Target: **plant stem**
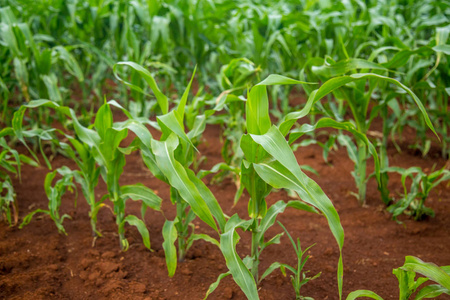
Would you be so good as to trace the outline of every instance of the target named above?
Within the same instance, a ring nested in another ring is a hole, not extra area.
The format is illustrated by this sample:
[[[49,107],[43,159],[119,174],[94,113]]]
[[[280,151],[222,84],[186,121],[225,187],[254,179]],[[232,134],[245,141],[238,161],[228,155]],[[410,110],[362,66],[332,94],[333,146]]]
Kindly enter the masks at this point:
[[[178,222],[177,226],[178,236],[178,261],[182,263],[185,259],[186,254],[187,250],[186,248],[187,246],[186,239],[187,241],[187,230],[188,224],[184,224],[186,223],[186,206],[185,202],[183,202],[180,196],[177,191],[175,191],[177,214]]]
[[[179,236],[178,239],[178,260],[179,262],[183,262],[185,260],[186,250],[186,239],[183,237]]]
[[[252,231],[252,240],[251,251],[252,263],[251,272],[256,282],[258,282],[258,277],[259,257],[259,242],[257,238],[257,235],[259,231],[259,220],[255,218],[254,220],[255,224],[254,228]]]
[[[361,140],[357,141],[358,150],[358,154],[357,175],[357,182],[356,182],[358,190],[358,199],[360,204],[363,205],[365,204],[366,196],[366,166],[367,168],[366,153],[367,151],[365,143]]]
[[[124,251],[124,246],[123,241],[125,240],[124,231],[119,229],[118,235],[119,233],[119,239],[120,247],[121,251]],[[124,217],[124,213],[123,212],[119,212],[117,213],[116,222],[117,224],[120,229],[120,225],[122,222]]]
[[[424,203],[426,198],[425,197],[421,197],[419,201],[419,204],[416,211],[415,221],[417,221],[421,220],[423,215],[423,211]]]
[[[116,216],[116,223],[118,227],[119,240],[121,252],[122,251],[126,250],[125,249],[123,241],[125,240],[124,229],[120,226],[124,218],[125,214],[124,209],[125,209],[124,204],[121,200],[118,193],[114,191],[113,195],[114,203],[114,209]]]
[[[390,129],[388,125],[388,108],[387,103],[385,103],[381,112],[381,114],[383,121],[383,133],[382,144],[380,148],[380,156],[381,170],[389,167],[389,164],[387,152],[387,146]],[[379,190],[381,194],[381,197],[385,205],[389,205],[391,201],[389,197],[389,191],[387,186],[389,179],[388,172],[381,172],[380,176],[382,181],[379,184]]]
[[[92,232],[92,236],[95,237],[99,236],[96,229],[96,221],[93,215],[94,214],[95,206],[95,194],[93,189],[89,189],[89,197],[88,202],[90,206],[91,209],[89,213],[90,220]]]

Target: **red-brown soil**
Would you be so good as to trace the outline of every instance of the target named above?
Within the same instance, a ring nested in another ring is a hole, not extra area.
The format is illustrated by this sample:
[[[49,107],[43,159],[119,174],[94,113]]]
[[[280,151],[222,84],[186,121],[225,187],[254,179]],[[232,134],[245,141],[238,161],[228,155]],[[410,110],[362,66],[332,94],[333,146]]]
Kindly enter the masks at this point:
[[[97,239],[93,248],[87,205],[80,193],[76,208],[73,204],[73,195],[65,196],[61,211],[70,215],[72,219],[66,219],[64,223],[68,236],[59,234],[50,218],[46,216],[36,218],[22,230],[0,223],[0,298],[5,299],[203,299],[207,289],[219,274],[227,271],[224,260],[218,248],[203,241],[197,241],[189,251],[185,262],[179,264],[176,274],[172,279],[167,276],[161,233],[164,217],[161,213],[147,210],[146,221],[150,233],[153,253],[144,248],[138,232],[129,226],[126,233],[130,246],[127,252],[120,252],[116,224],[112,214],[107,208],[99,212],[98,225],[104,236]],[[321,148],[315,145],[298,149],[297,156],[299,163],[312,166],[320,173],[319,177],[311,174],[333,202],[339,214],[345,231],[344,262],[344,297],[355,289],[371,289],[386,299],[398,299],[398,283],[391,270],[404,264],[404,256],[413,255],[438,265],[450,265],[450,187],[443,184],[432,192],[426,204],[436,210],[436,217],[418,223],[402,216],[403,225],[397,224],[385,210],[373,179],[369,181],[367,205],[362,208],[350,192],[356,191],[351,173],[353,166],[344,148],[329,154],[330,164],[323,162]],[[303,248],[315,244],[309,251],[311,257],[305,268],[312,276],[322,271],[322,276],[302,287],[302,294],[317,299],[338,299],[336,275],[338,256],[338,248],[324,217],[288,208],[278,219],[285,225],[294,238],[300,237]],[[21,217],[36,208],[48,208],[43,183],[47,169],[24,166],[21,183],[15,182]],[[173,220],[175,211],[169,200],[169,189],[147,170],[137,152],[127,158],[126,170],[120,179],[123,184],[142,183],[155,190],[164,199],[163,208],[166,217]],[[420,166],[429,172],[434,164],[441,168],[446,162],[438,157],[439,150],[434,148],[426,159],[404,146],[403,153],[398,153],[393,146],[389,148],[390,164],[403,167]],[[289,278],[276,271],[260,284],[260,299],[296,299]],[[236,189],[232,180],[226,179],[221,184],[209,185],[227,215],[238,213],[243,219],[247,214],[247,194],[233,207],[233,197]],[[262,271],[275,261],[296,265],[296,258],[289,240],[285,235],[279,245],[272,245],[263,252],[260,265]],[[220,127],[208,125],[200,151],[208,158],[201,168],[208,169],[220,161]],[[244,295],[230,277],[225,278],[209,299],[245,299]],[[238,250],[242,257],[250,253],[250,235],[242,232]],[[65,165],[74,168],[74,163],[59,155],[52,163],[55,168]],[[391,176],[390,186],[394,194],[403,190],[398,176]],[[126,212],[140,216],[140,203],[129,201]],[[270,194],[268,201],[269,205],[280,199],[289,199],[285,191]],[[195,220],[197,231],[218,236],[199,221]],[[270,237],[283,230],[278,225],[274,225],[265,236]],[[107,191],[102,182],[98,188],[98,199]]]

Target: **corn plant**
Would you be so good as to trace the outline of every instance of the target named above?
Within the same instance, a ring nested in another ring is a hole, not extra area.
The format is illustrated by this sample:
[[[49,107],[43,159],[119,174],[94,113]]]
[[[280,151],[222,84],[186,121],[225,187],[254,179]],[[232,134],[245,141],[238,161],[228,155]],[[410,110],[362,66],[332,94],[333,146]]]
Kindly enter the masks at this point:
[[[393,270],[393,274],[397,277],[399,285],[399,300],[408,300],[415,293],[415,300],[434,298],[443,294],[450,295],[450,266],[439,267],[432,263],[424,262],[418,258],[413,256],[406,256],[404,265],[401,267]],[[374,292],[367,290],[357,290],[349,294],[346,299],[349,300],[353,300],[361,297],[365,297],[378,300],[384,300],[379,295]],[[435,281],[435,284],[431,284],[424,287],[420,288],[421,285],[430,280]],[[416,273],[417,273],[423,276],[416,279]]]
[[[73,192],[77,188],[73,182],[74,172],[67,167],[63,167],[47,174],[44,183],[44,189],[49,201],[48,210],[38,209],[30,213],[24,217],[23,221],[18,228],[22,228],[26,225],[30,223],[34,215],[38,213],[43,213],[49,215],[54,222],[57,228],[59,233],[67,234],[63,225],[63,221],[67,218],[71,218],[69,215],[65,214],[61,216],[59,211],[60,209],[62,198],[67,191]],[[56,181],[56,182],[52,187],[52,184],[57,174],[61,174],[62,178]]]
[[[395,219],[403,213],[411,216],[416,220],[420,220],[427,216],[434,217],[435,213],[432,209],[425,206],[425,202],[432,190],[442,182],[450,180],[450,171],[444,167],[427,175],[420,167],[413,167],[406,169],[395,167],[386,168],[386,172],[395,172],[401,174],[401,180],[404,191],[403,196],[393,204],[388,207],[388,211],[393,214],[393,218]],[[405,181],[409,178],[411,179],[411,184],[409,190]]]
[[[131,121],[121,124],[114,124],[110,104],[105,103],[97,112],[94,124],[95,131],[91,129],[82,127],[79,123],[75,128],[78,137],[85,143],[90,146],[96,161],[100,167],[100,174],[107,186],[108,192],[107,196],[113,203],[117,223],[121,249],[125,250],[129,247],[125,235],[124,226],[126,222],[137,227],[143,238],[145,246],[150,249],[149,234],[143,221],[132,215],[125,216],[125,204],[128,199],[137,200],[142,200],[143,209],[150,207],[156,210],[160,209],[162,199],[157,196],[153,191],[141,185],[120,186],[119,179],[125,165],[125,155],[138,148],[135,142],[128,147],[124,148],[119,147],[120,143],[128,136],[128,128],[137,134],[137,139],[141,139],[143,133],[147,139],[150,134],[141,123]]]
[[[244,220],[235,215],[227,221],[224,232],[220,235],[220,247],[225,259],[229,272],[220,275],[217,281],[210,286],[207,296],[214,291],[222,278],[231,274],[234,280],[249,299],[258,299],[257,284],[259,276],[259,258],[263,250],[268,246],[280,241],[281,233],[274,236],[266,242],[264,238],[267,230],[274,224],[276,217],[288,207],[323,214],[327,219],[328,223],[341,251],[343,243],[344,233],[337,213],[329,199],[315,182],[303,173],[285,137],[294,123],[283,123],[279,126],[271,125],[266,85],[304,83],[278,75],[272,75],[251,89],[246,104],[246,110],[247,134],[242,136],[240,146],[245,156],[241,166],[241,181],[250,195],[248,206],[249,219]],[[303,201],[295,200],[287,202],[280,200],[268,208],[266,198],[272,188],[287,188],[295,191]],[[252,233],[251,254],[242,260],[236,252],[236,245],[239,240],[238,228]],[[338,279],[339,295],[342,290],[342,257],[340,257],[338,265]]]
[[[270,265],[268,269],[264,273],[261,277],[260,282],[274,271],[279,268],[283,275],[286,276],[286,270],[292,271],[291,280],[292,284],[295,291],[297,300],[311,300],[314,298],[308,297],[303,297],[300,293],[301,287],[310,281],[315,279],[319,277],[322,273],[319,273],[312,277],[306,277],[306,272],[303,271],[303,269],[310,256],[308,255],[304,258],[305,253],[314,245],[308,247],[304,250],[302,250],[300,240],[301,239],[297,238],[297,243],[295,243],[292,237],[283,225],[278,220],[278,224],[282,227],[284,231],[287,235],[295,251],[297,258],[297,267],[295,268],[287,264],[276,262]]]
[[[166,220],[162,230],[164,241],[163,245],[169,276],[172,277],[175,273],[178,261],[183,262],[187,252],[195,240],[201,239],[219,246],[219,241],[205,234],[198,234],[194,232],[195,227],[192,222],[197,216],[208,225],[218,232],[222,232],[225,222],[225,217],[217,201],[205,184],[200,180],[189,167],[198,165],[196,145],[205,128],[207,118],[215,111],[207,110],[202,114],[198,114],[199,110],[193,106],[196,102],[188,104],[188,96],[195,73],[195,69],[188,86],[174,109],[168,111],[169,105],[167,97],[161,93],[153,77],[146,69],[139,65],[131,62],[122,62],[117,65],[129,66],[136,71],[146,80],[157,99],[159,107],[163,114],[157,116],[157,124],[151,124],[162,132],[160,140],[151,139],[146,143],[140,142],[141,153],[144,161],[150,170],[157,178],[170,185],[170,200],[176,207],[176,216],[174,220]],[[139,92],[143,91],[132,83],[123,82]],[[178,250],[173,244],[178,240]]]
[[[191,81],[175,109],[164,115],[156,117],[162,132],[161,141],[152,140],[152,149],[154,153],[156,164],[165,177],[165,181],[171,185],[171,200],[177,207],[177,218],[173,221],[166,221],[163,232],[166,249],[173,244],[174,231],[177,235],[178,245],[178,260],[183,262],[187,250],[195,239],[201,238],[211,242],[212,240],[208,236],[194,234],[193,228],[189,234],[193,219],[197,216],[210,226],[217,231],[218,229],[214,221],[213,216],[223,226],[225,222],[225,218],[221,209],[214,197],[211,197],[210,193],[189,168],[194,162],[196,158],[196,148],[193,141],[203,132],[206,120],[206,115],[200,115],[189,132],[186,135],[184,122],[185,108],[189,91],[192,82],[192,78]],[[173,261],[168,261],[168,266],[175,264]],[[171,230],[171,234],[167,233]]]
[[[420,99],[407,87],[398,81],[392,78],[373,73],[356,73],[349,75],[343,75],[345,73],[371,69],[375,71],[384,72],[388,70],[383,66],[369,61],[358,59],[350,59],[345,61],[335,62],[330,60],[326,61],[320,59],[310,62],[315,65],[311,67],[312,71],[319,79],[330,78],[322,86],[324,94],[317,93],[318,90],[312,91],[310,87],[305,87],[309,94],[308,102],[305,107],[299,112],[293,112],[291,116],[298,115],[302,115],[310,110],[313,104],[327,94],[332,93],[339,102],[339,107],[335,110],[332,105],[324,111],[328,116],[332,116],[338,120],[343,118],[346,110],[344,104],[348,104],[352,115],[352,120],[358,132],[366,135],[373,120],[383,107],[377,106],[369,112],[369,106],[373,94],[377,87],[386,84],[394,84],[408,94],[414,101],[424,119],[425,124],[436,134],[434,127]],[[347,148],[350,157],[355,164],[355,169],[352,174],[354,178],[358,191],[357,198],[361,204],[365,204],[366,192],[366,188],[368,177],[367,170],[367,159],[369,155],[368,149],[364,141],[359,139],[354,143],[344,136],[339,136],[338,141]],[[378,177],[378,186],[381,191],[386,191],[387,178],[383,177]],[[382,198],[386,205],[390,203],[387,194],[382,192]],[[324,64],[317,67],[316,64],[320,61]],[[366,90],[366,80],[368,80],[368,87]],[[388,163],[384,158],[382,163]]]
[[[177,217],[172,221],[166,220],[163,229],[163,236],[164,240],[163,247],[165,251],[169,276],[173,276],[175,272],[177,264],[177,251],[173,243],[178,241],[178,261],[183,261],[187,251],[195,240],[201,239],[219,246],[219,242],[215,239],[205,234],[195,234],[192,222],[197,215],[203,221],[217,232],[222,232],[225,224],[225,217],[215,197],[202,181],[196,177],[194,172],[182,164],[177,158],[183,151],[183,142],[174,132],[163,141],[152,140],[152,150],[154,154],[155,164],[162,174],[158,177],[171,185],[171,202],[176,205]],[[150,165],[149,157],[146,157],[147,165]],[[155,166],[149,166],[154,169]]]

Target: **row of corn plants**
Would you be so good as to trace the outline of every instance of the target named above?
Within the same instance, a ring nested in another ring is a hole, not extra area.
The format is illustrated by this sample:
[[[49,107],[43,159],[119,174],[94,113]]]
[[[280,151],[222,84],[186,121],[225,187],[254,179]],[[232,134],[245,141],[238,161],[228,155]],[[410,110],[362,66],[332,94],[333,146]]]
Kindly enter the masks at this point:
[[[343,244],[344,234],[336,211],[331,202],[316,183],[305,174],[296,160],[290,145],[302,135],[322,127],[329,127],[350,132],[368,148],[375,160],[377,180],[381,180],[378,156],[375,148],[362,131],[353,123],[324,118],[313,125],[307,125],[291,130],[297,120],[308,115],[312,106],[326,95],[350,82],[363,82],[367,78],[383,79],[402,87],[400,83],[392,79],[371,73],[332,78],[312,93],[304,109],[286,115],[277,125],[273,125],[269,116],[269,99],[266,86],[308,83],[273,74],[252,88],[245,99],[246,133],[242,133],[238,144],[243,154],[239,171],[240,183],[249,193],[249,219],[242,219],[236,215],[229,217],[224,215],[218,201],[209,189],[191,168],[197,156],[195,143],[205,128],[207,120],[216,110],[205,110],[203,115],[196,115],[194,122],[188,122],[188,97],[192,80],[174,108],[169,111],[169,99],[161,93],[152,75],[139,65],[127,62],[117,64],[131,67],[146,79],[157,98],[157,103],[161,112],[156,123],[144,118],[135,117],[115,101],[104,103],[97,112],[94,123],[89,126],[83,126],[72,109],[49,100],[36,100],[22,106],[14,117],[15,121],[13,126],[2,131],[3,135],[14,134],[23,142],[26,135],[22,129],[22,119],[29,108],[51,108],[71,120],[75,138],[59,130],[60,135],[66,136],[70,144],[58,143],[61,150],[76,162],[80,170],[74,171],[64,168],[49,173],[45,181],[45,188],[49,201],[49,210],[36,210],[25,217],[22,226],[28,224],[35,213],[48,213],[60,232],[65,232],[62,222],[67,216],[58,214],[62,195],[74,186],[73,179],[80,184],[84,195],[91,208],[90,214],[93,234],[99,236],[100,232],[96,226],[96,216],[100,208],[110,205],[104,201],[109,198],[117,222],[120,246],[124,250],[128,249],[124,228],[125,222],[136,226],[141,234],[146,247],[150,249],[150,235],[143,220],[147,207],[159,210],[163,200],[150,189],[140,184],[120,186],[119,179],[126,161],[125,156],[135,150],[139,150],[147,167],[158,178],[170,186],[170,200],[176,207],[177,214],[175,220],[166,220],[163,229],[164,247],[169,277],[174,275],[178,261],[183,261],[189,248],[195,240],[202,239],[217,245],[223,253],[229,271],[219,276],[218,281],[212,284],[206,295],[212,293],[224,276],[231,275],[249,299],[258,299],[257,284],[276,268],[287,269],[294,273],[294,288],[299,292],[301,271],[275,262],[260,278],[259,257],[264,249],[274,243],[279,243],[282,232],[266,241],[265,232],[275,223],[277,216],[288,207],[325,215],[341,252]],[[266,198],[273,188],[284,188],[295,192],[301,200],[279,201],[271,206],[267,205]],[[237,229],[248,231],[252,234],[250,255],[242,260],[236,251],[236,244],[240,241]],[[219,238],[194,233],[192,222],[197,216],[217,232]],[[127,199],[142,200],[142,218],[132,215],[124,216]],[[97,201],[94,192],[99,176],[106,182],[108,193]],[[128,119],[122,122],[113,122],[112,106],[123,111]],[[342,295],[342,276],[343,264],[341,255],[338,264],[338,277],[339,295]],[[153,126],[162,132],[159,140],[154,139],[145,125]],[[137,136],[127,147],[121,143],[128,135],[129,130]],[[304,250],[294,244],[301,267]],[[58,172],[62,177],[52,188],[51,184]],[[224,100],[233,102],[235,98],[228,95]],[[131,87],[137,89],[135,85],[127,83]],[[178,250],[174,244],[178,240]]]

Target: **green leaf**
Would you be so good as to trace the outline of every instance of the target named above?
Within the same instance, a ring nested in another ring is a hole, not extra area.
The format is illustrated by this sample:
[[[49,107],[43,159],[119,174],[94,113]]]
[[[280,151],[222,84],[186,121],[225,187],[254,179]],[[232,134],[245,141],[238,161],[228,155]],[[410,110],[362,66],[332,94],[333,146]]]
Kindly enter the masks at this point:
[[[220,274],[215,282],[211,284],[207,291],[206,296],[205,294],[204,300],[212,293],[213,293],[220,283],[221,280],[227,276],[232,274],[229,272],[224,273]]]
[[[194,241],[201,240],[203,240],[212,244],[220,248],[220,244],[217,240],[210,236],[206,234],[191,234],[188,239],[188,246],[185,248],[189,249]]]
[[[123,129],[119,131],[115,129],[111,128],[107,128],[105,135],[102,140],[99,144],[95,146],[99,151],[100,156],[105,160],[105,166],[107,166],[116,158],[117,154],[117,150],[122,140],[126,138],[128,134],[128,129]]]
[[[163,227],[162,232],[164,241],[163,244],[163,248],[165,252],[166,264],[167,264],[168,272],[169,277],[172,277],[175,273],[177,265],[177,257],[176,248],[174,244],[177,239],[177,230],[175,226],[177,221],[170,221],[166,220]]]
[[[48,92],[49,99],[60,104],[62,104],[62,98],[58,85],[58,80],[54,73],[49,75],[40,75],[40,76],[46,87]]]
[[[239,239],[239,236],[236,231],[236,227],[242,224],[242,222],[236,222],[236,218],[233,216],[227,223],[226,229],[227,231],[220,236],[220,248],[224,257],[226,261],[226,264],[235,281],[244,293],[248,299],[252,300],[259,299],[256,285],[255,280],[249,270],[245,265],[239,256],[236,251],[236,245]]]
[[[380,169],[381,167],[378,155],[376,149],[373,145],[369,140],[366,135],[358,131],[352,123],[348,122],[341,122],[334,120],[330,118],[322,118],[314,125],[304,124],[298,129],[292,130],[289,139],[289,143],[291,144],[297,139],[306,133],[315,131],[316,129],[323,128],[327,127],[336,129],[345,130],[351,133],[358,139],[362,141],[367,145],[368,149],[374,160],[375,172],[376,177],[380,186],[381,182]],[[339,135],[338,139],[341,144],[345,145],[348,151],[349,156],[356,164],[357,158],[358,160],[357,154],[356,147],[348,136],[343,135]]]
[[[445,272],[445,271],[434,264],[430,263],[424,262],[418,258],[413,256],[406,256],[404,266],[400,267],[402,270],[415,272],[420,274],[438,283],[450,291],[450,275]]]
[[[156,97],[159,105],[163,114],[167,114],[169,106],[167,97],[160,91],[153,77],[150,72],[138,64],[133,62],[127,61],[129,62],[119,62],[114,65],[113,69],[114,75],[116,79],[128,86],[134,90],[146,94],[140,87],[133,84],[122,79],[118,74],[117,70],[118,66],[129,66],[140,74],[148,84],[151,89]]]
[[[341,146],[344,146],[347,150],[348,156],[355,164],[358,162],[358,158],[357,147],[350,137],[346,135],[342,134],[340,134],[337,138]]]
[[[204,200],[212,214],[217,221],[220,229],[223,233],[226,222],[225,216],[217,200],[209,188],[204,184],[202,180],[195,176],[195,174],[191,169],[186,169],[187,174],[189,178],[196,187],[201,196]]]
[[[150,238],[149,232],[145,224],[142,220],[137,217],[133,215],[128,215],[122,222],[121,227],[123,228],[125,223],[127,223],[132,226],[135,226],[138,230],[143,240],[144,245],[147,249],[151,249]],[[125,251],[128,247],[128,244],[125,248]]]
[[[247,161],[243,160],[241,167],[241,183],[247,190],[250,195],[250,199],[248,205],[249,216],[252,218],[260,218],[264,217],[267,211],[267,204],[265,198],[270,192],[272,188],[261,179],[255,171],[253,164],[249,164]]]
[[[174,151],[178,145],[178,138],[173,134],[168,137],[167,141],[161,142],[152,139],[152,148],[154,152],[157,165],[167,178],[169,181],[171,186],[178,190],[181,196],[190,206],[196,215],[215,230],[217,231],[217,227],[213,217],[205,201],[197,189],[194,183],[190,180],[185,168],[174,158]]]
[[[55,170],[52,172],[47,173],[46,177],[45,178],[44,185],[44,189],[48,198],[50,199],[51,198],[52,190],[52,183],[57,174],[57,170]]]
[[[283,200],[279,200],[279,201],[272,205],[267,211],[266,215],[262,218],[256,238],[257,240],[262,242],[264,237],[265,232],[275,223],[276,218],[278,214],[283,213],[287,205]]]
[[[287,207],[291,207],[297,209],[297,210],[301,210],[313,213],[319,213],[315,208],[300,201],[296,200],[292,200],[287,203]]]
[[[190,144],[193,148],[197,150],[192,142],[186,134],[184,130],[184,125],[180,123],[178,119],[175,115],[174,111],[171,111],[170,113],[160,116],[157,117],[158,125],[159,123],[163,132],[166,136],[169,136],[172,131],[174,133],[188,144]]]
[[[263,160],[268,157],[268,153],[261,147],[258,147],[258,146],[253,140],[250,135],[246,134],[241,137],[240,143],[240,147],[242,150],[244,154],[247,161],[251,163],[257,163]]]
[[[432,49],[437,52],[442,52],[447,55],[450,55],[450,45],[438,45],[432,48]]]
[[[264,86],[279,85],[298,84],[317,84],[315,83],[310,83],[302,81],[299,81],[291,78],[276,74],[271,74],[265,79],[256,85],[257,86]]]
[[[97,132],[101,139],[105,139],[107,129],[111,128],[113,124],[113,118],[111,110],[109,104],[105,103],[99,108],[99,109],[96,114],[95,121],[94,125]]]
[[[120,131],[120,130],[127,129],[131,131],[138,137],[145,149],[141,149],[144,151],[150,151],[151,148],[151,144],[152,136],[149,130],[141,123],[136,120],[131,119],[124,122],[117,123],[113,124],[113,128]]]
[[[196,68],[198,67],[195,67],[190,81],[183,94],[177,107],[176,112],[177,117],[181,125],[182,123],[183,125],[184,116],[184,112],[187,101],[187,100],[192,83],[196,72]]]
[[[137,184],[133,185],[121,186],[121,196],[124,198],[130,198],[135,201],[140,200],[147,206],[155,210],[160,211],[162,199],[158,196],[152,190],[141,184]]]
[[[318,75],[326,77],[333,77],[346,74],[351,71],[358,69],[364,69],[381,70],[388,71],[388,69],[383,66],[363,59],[358,59],[354,58],[345,60],[332,64],[325,64],[322,66],[312,66],[311,71]]]
[[[362,297],[366,297],[378,300],[383,300],[383,298],[382,298],[375,293],[371,291],[367,290],[358,290],[352,292],[347,296],[346,300],[353,300]]]
[[[275,270],[279,268],[282,272],[284,276],[286,276],[286,272],[282,268],[291,270],[295,275],[296,272],[297,271],[290,266],[286,264],[284,264],[277,262],[273,262],[266,270],[263,274],[260,279],[260,282],[266,277],[272,273]]]
[[[19,229],[21,229],[25,226],[29,224],[31,221],[33,216],[37,213],[42,213],[50,215],[50,211],[41,209],[34,210],[36,211],[31,212],[24,217],[22,222],[19,226]]]
[[[65,47],[61,46],[57,46],[53,48],[53,49],[58,53],[59,57],[64,63],[68,72],[77,78],[80,82],[84,81],[84,77],[81,69],[77,61],[74,56],[70,53],[69,53]]]
[[[444,293],[450,295],[450,290],[446,289],[440,285],[436,284],[434,285],[430,285],[426,286],[419,291],[416,295],[414,299],[415,300],[427,299],[432,298],[434,299]]]
[[[437,134],[421,101],[410,89],[395,79],[380,75],[371,73],[358,73],[352,75],[336,77],[327,81],[318,89],[313,91],[310,95],[303,109],[299,111],[290,113],[285,116],[279,128],[282,134],[285,136],[297,120],[307,115],[315,103],[323,98],[328,94],[341,87],[349,83],[364,79],[380,79],[396,85],[408,93],[413,99],[423,116],[427,125],[437,137]]]
[[[271,125],[271,121],[269,116],[269,112],[267,91],[265,86],[256,86],[251,89],[249,94],[248,99],[246,103],[246,119],[247,129],[248,133],[257,134],[263,134],[267,132]]]

